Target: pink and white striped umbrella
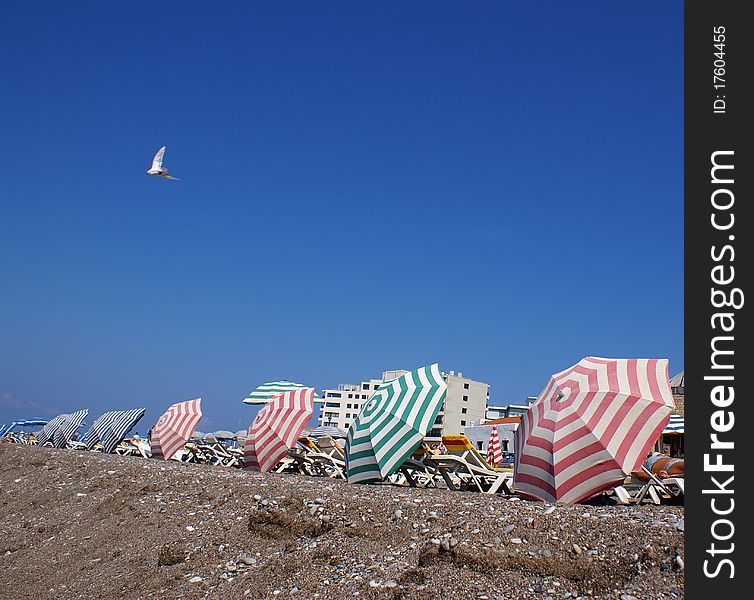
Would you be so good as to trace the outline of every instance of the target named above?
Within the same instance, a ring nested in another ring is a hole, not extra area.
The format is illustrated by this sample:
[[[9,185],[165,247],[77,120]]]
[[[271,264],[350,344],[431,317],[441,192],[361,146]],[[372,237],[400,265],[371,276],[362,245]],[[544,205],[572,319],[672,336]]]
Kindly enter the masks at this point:
[[[153,457],[168,460],[172,458],[185,444],[193,433],[202,415],[201,406],[201,398],[173,404],[160,418],[151,430],[151,436],[150,440]]]
[[[245,468],[268,472],[282,459],[287,455],[289,449],[295,445],[306,424],[313,414],[314,396],[314,388],[300,388],[288,391],[271,399],[259,412],[249,428],[244,445]]]
[[[493,466],[499,466],[502,462],[502,451],[499,439],[497,427],[496,425],[492,425],[491,433],[487,448],[487,462]]]
[[[668,377],[668,361],[664,359],[609,359],[588,357],[569,369],[553,375],[549,383],[521,420],[515,434],[515,463],[514,486],[517,492],[534,499],[578,503],[623,482],[626,475],[638,468],[667,424],[673,403]]]

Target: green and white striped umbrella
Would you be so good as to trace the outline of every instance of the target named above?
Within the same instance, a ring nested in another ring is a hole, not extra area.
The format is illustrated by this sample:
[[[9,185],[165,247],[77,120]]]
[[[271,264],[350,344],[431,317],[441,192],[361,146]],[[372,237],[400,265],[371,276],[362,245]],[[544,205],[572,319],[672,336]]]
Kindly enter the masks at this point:
[[[284,380],[265,383],[259,386],[243,399],[244,403],[256,405],[261,404],[266,404],[272,399],[289,391],[310,387],[305,385]],[[314,397],[314,403],[322,403],[323,401],[315,392]]]
[[[349,483],[380,480],[395,472],[419,445],[424,437],[431,429],[445,399],[447,386],[442,377],[437,363],[407,373],[396,379],[381,385],[368,402],[364,404],[358,416],[349,428],[346,444],[346,466]]]

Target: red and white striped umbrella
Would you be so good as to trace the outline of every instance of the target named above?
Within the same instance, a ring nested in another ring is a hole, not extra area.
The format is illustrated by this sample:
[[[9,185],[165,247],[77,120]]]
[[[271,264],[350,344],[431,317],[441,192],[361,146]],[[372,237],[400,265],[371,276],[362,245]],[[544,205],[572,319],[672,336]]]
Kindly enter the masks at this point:
[[[497,466],[502,463],[502,451],[498,434],[497,426],[493,424],[487,450],[487,461],[490,465]]]
[[[638,468],[667,424],[673,403],[668,377],[668,361],[664,359],[609,359],[588,357],[569,369],[553,375],[549,383],[521,420],[515,435],[515,464],[514,487],[521,495],[546,501],[581,502],[623,482],[626,475]]]
[[[306,424],[313,414],[314,396],[314,388],[300,388],[288,391],[271,399],[259,412],[249,428],[244,445],[245,468],[269,472],[288,452],[296,443]]]
[[[182,448],[193,433],[202,415],[201,406],[201,398],[173,404],[160,418],[151,430],[151,436],[150,440],[153,457],[169,460]]]

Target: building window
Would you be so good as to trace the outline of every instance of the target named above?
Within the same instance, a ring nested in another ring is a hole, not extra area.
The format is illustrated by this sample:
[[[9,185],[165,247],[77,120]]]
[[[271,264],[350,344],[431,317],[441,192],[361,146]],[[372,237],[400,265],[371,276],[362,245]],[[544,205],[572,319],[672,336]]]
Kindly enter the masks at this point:
[[[440,425],[443,423],[443,419],[442,416],[437,416],[435,422],[436,425]]]
[[[430,433],[429,437],[441,437],[442,433],[442,430],[440,429],[432,429]]]
[[[347,406],[348,409],[351,409],[352,408],[352,404],[350,403],[348,403]]]
[[[325,406],[327,407],[334,408],[340,408],[341,404],[338,402],[326,402]]]
[[[347,397],[350,399],[353,398],[353,394],[349,393]]]
[[[464,389],[469,389],[469,385],[468,383],[464,383]]]
[[[466,402],[469,400],[469,397],[466,395],[463,396],[463,401]]]
[[[462,408],[462,414],[467,414],[467,408],[463,407],[465,408]]]
[[[477,449],[481,451],[483,450],[483,443],[482,441],[478,441],[476,442],[477,446]]]
[[[362,386],[362,390],[369,390],[369,384],[367,383],[363,383]]]
[[[380,384],[375,384],[374,386],[374,390],[377,390],[378,389]]]
[[[461,420],[460,423],[462,427],[466,426],[466,422],[465,420]]]
[[[366,395],[362,395],[361,398],[365,400],[369,397]]]
[[[341,393],[339,392],[328,392],[327,395],[327,397],[336,398],[341,398]]]

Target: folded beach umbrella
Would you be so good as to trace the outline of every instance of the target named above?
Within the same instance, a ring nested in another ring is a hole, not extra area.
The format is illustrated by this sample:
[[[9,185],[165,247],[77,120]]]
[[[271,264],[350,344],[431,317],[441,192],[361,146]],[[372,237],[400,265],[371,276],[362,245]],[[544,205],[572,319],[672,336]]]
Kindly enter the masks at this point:
[[[65,415],[63,419],[59,424],[53,435],[53,443],[56,448],[64,448],[68,442],[72,439],[77,429],[83,425],[84,421],[88,414],[88,409],[84,409],[79,411]]]
[[[200,398],[197,399],[173,404],[160,418],[151,430],[151,439],[152,457],[169,460],[183,447],[194,431],[202,415]]]
[[[294,447],[304,427],[313,414],[314,388],[297,388],[276,396],[260,410],[248,430],[244,445],[244,468],[268,472],[283,458],[287,455],[289,449]]]
[[[423,438],[430,430],[445,399],[447,386],[436,363],[407,373],[398,378],[382,384],[362,407],[360,412],[349,428],[345,449],[348,482],[363,482],[380,480],[396,471],[405,459],[409,457],[420,444]]]
[[[546,501],[581,502],[623,482],[624,478],[639,467],[667,423],[674,404],[668,380],[668,361],[664,359],[611,359],[588,357],[569,369],[553,375],[549,383],[522,418],[515,434],[514,488],[523,496]]]
[[[487,461],[490,465],[497,466],[502,463],[502,451],[499,439],[497,427],[496,425],[492,425],[491,433],[487,449],[487,455],[486,457]]]
[[[265,404],[274,398],[292,390],[307,389],[305,385],[284,380],[272,382],[264,383],[251,392],[243,400],[244,403],[251,404]],[[321,403],[322,399],[314,392],[314,403]]]

